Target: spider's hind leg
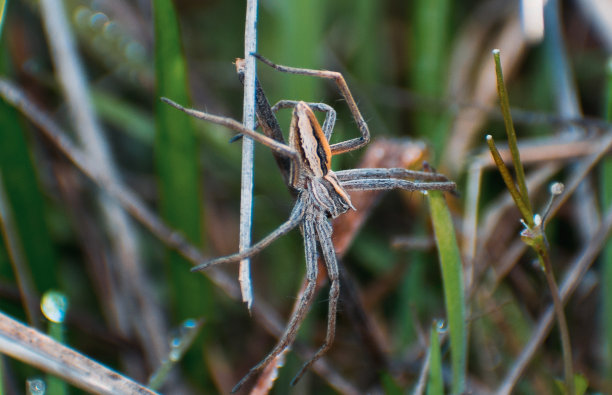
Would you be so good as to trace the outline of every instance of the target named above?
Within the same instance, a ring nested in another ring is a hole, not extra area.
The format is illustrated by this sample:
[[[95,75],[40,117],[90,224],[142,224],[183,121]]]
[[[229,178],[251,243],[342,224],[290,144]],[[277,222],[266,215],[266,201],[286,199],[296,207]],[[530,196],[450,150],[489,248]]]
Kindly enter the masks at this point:
[[[328,351],[332,344],[335,336],[337,312],[337,308],[340,292],[340,283],[338,265],[335,251],[332,240],[332,226],[327,220],[323,219],[317,222],[316,227],[322,252],[331,284],[329,294],[327,327],[325,340],[313,357],[302,366],[300,370],[292,380],[291,385],[295,385],[309,368]]]
[[[232,390],[232,394],[237,391],[251,378],[262,370],[288,347],[292,345],[294,341],[300,326],[309,310],[313,300],[318,270],[317,263],[317,252],[315,224],[311,221],[303,221],[303,227],[306,262],[306,286],[302,295],[297,303],[287,326],[282,336],[271,352],[260,362],[251,369],[236,385]]]

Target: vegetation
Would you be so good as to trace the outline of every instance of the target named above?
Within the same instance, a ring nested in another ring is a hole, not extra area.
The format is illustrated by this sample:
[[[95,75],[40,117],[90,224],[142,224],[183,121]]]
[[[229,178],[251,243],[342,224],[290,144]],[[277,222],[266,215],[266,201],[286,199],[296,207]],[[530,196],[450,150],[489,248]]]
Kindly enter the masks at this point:
[[[344,270],[336,340],[329,354],[296,384],[298,393],[542,393],[612,393],[612,158],[612,60],[605,58],[612,47],[604,15],[612,15],[608,4],[550,1],[535,24],[521,18],[516,2],[493,0],[448,1],[294,0],[259,2],[257,52],[282,65],[341,71],[373,133],[371,145],[351,154],[334,156],[333,168],[400,167],[435,169],[458,183],[457,194],[400,192],[350,195],[358,209],[334,221],[334,244]],[[304,274],[303,242],[298,230],[287,234],[252,260],[253,311],[241,299],[237,264],[196,274],[188,271],[194,263],[238,251],[242,143],[223,127],[193,120],[159,100],[162,96],[207,112],[242,120],[244,91],[232,62],[245,56],[245,2],[176,0],[133,1],[33,0],[18,2],[0,1],[0,251],[0,393],[20,393],[25,382],[32,394],[43,385],[50,394],[98,392],[228,393],[237,381],[272,348],[291,311]],[[328,103],[339,113],[332,143],[358,136],[358,130],[334,83],[316,78],[282,74],[258,62],[257,77],[270,102],[286,99]],[[255,145],[252,239],[258,241],[287,219],[294,200],[269,148]],[[320,291],[293,348],[275,368],[263,373],[257,385],[261,392],[289,393],[290,379],[324,340],[328,285],[321,275]],[[290,114],[287,109],[278,113],[279,124],[287,133]],[[545,34],[539,38],[537,21],[544,21]]]

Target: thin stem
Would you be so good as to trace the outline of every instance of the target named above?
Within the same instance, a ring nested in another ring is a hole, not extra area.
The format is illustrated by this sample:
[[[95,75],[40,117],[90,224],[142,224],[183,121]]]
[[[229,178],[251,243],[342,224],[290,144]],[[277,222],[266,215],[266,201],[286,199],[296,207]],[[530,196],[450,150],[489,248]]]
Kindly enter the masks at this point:
[[[576,289],[587,271],[599,255],[609,236],[612,230],[612,203],[607,208],[601,224],[595,233],[595,235],[577,256],[579,256],[573,263],[565,276],[559,293],[561,301],[564,305]],[[529,341],[525,346],[511,370],[507,375],[497,391],[495,393],[498,395],[504,395],[512,393],[513,389],[551,330],[555,318],[554,307],[550,307],[546,311],[540,318],[533,332]]]
[[[533,215],[531,210],[525,200],[521,197],[521,193],[517,189],[511,175],[495,145],[492,135],[487,135],[486,138],[488,145],[496,165],[501,174],[504,181],[516,205],[519,209],[523,218],[530,227],[533,227]]]
[[[548,251],[544,248],[538,252],[540,263],[545,269],[544,273],[550,290],[553,301],[553,306],[557,320],[561,338],[565,380],[566,389],[568,395],[574,395],[574,381],[573,366],[570,337],[565,314],[563,304],[560,298],[558,286],[554,277]]]
[[[245,25],[245,53],[244,57],[245,65],[244,78],[243,123],[246,128],[255,130],[256,114],[255,106],[256,100],[256,64],[255,59],[251,54],[256,53],[257,47],[257,0],[248,0]],[[239,252],[248,249],[251,243],[252,211],[253,201],[253,185],[254,141],[249,138],[244,138],[242,148],[241,196],[240,213]],[[239,277],[243,302],[247,303],[247,308],[251,310],[253,297],[250,276],[250,259],[245,259],[240,262]]]
[[[203,319],[196,320],[192,319],[188,319],[182,323],[179,329],[179,337],[171,339],[171,349],[167,358],[163,360],[161,364],[149,378],[148,387],[150,389],[156,391],[163,385],[172,369],[183,357],[184,355],[191,346],[200,332],[204,323]]]
[[[497,49],[493,51],[495,63],[497,82],[497,87],[501,110],[504,120],[506,131],[508,136],[509,148],[511,152],[514,166],[516,172],[517,182],[521,198],[524,204],[530,213],[532,212],[531,206],[529,202],[529,197],[525,179],[525,175],[518,148],[516,134],[511,116],[508,96],[505,85],[501,66],[500,51]]]

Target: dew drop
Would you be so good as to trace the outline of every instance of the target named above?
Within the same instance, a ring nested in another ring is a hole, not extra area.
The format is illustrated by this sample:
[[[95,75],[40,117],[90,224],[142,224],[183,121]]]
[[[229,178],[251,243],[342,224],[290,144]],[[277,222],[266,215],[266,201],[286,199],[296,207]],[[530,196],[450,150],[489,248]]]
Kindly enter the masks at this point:
[[[169,353],[169,357],[168,355],[169,360],[173,362],[177,362],[180,360],[181,356],[181,350],[177,348],[173,348]]]
[[[91,16],[90,20],[90,24],[92,28],[100,31],[109,20],[105,13],[97,12]]]
[[[61,323],[64,321],[65,317],[68,307],[68,299],[63,293],[56,291],[50,291],[46,292],[43,296],[41,302],[41,309],[46,318],[50,321],[57,323]]]
[[[448,327],[445,320],[437,320],[436,323],[436,331],[441,334],[441,333],[445,333],[448,329]]]
[[[103,32],[104,37],[109,40],[113,40],[117,38],[121,35],[120,29],[116,23],[112,21],[109,21],[104,25]]]
[[[171,349],[175,349],[180,347],[182,342],[182,339],[179,337],[175,337],[170,340],[170,345]]]
[[[41,395],[45,394],[46,390],[46,386],[44,381],[41,379],[38,378],[34,379],[28,379],[26,382],[26,386],[29,394],[32,395]]]
[[[183,328],[187,330],[190,330],[195,328],[197,324],[197,321],[194,319],[187,319],[183,322],[182,327]]]
[[[87,27],[89,23],[89,21],[91,17],[91,12],[87,7],[83,6],[78,6],[75,10],[73,14],[73,18],[76,25],[82,28]]]

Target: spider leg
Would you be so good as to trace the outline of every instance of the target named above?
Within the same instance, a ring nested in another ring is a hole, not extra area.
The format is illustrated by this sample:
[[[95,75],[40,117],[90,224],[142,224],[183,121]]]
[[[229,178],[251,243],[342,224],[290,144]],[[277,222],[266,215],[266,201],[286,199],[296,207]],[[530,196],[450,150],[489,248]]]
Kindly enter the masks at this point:
[[[319,241],[326,265],[327,270],[330,281],[327,327],[325,340],[323,344],[311,359],[304,364],[293,379],[290,385],[295,385],[306,371],[321,357],[328,351],[332,344],[335,336],[337,312],[337,308],[340,292],[340,286],[339,273],[336,255],[332,240],[332,226],[326,218],[321,218],[315,223]]]
[[[333,80],[336,84],[341,94],[345,99],[353,117],[362,136],[335,144],[330,146],[332,154],[338,154],[348,152],[362,147],[370,141],[370,133],[366,122],[361,114],[344,78],[341,73],[333,71],[323,70],[317,70],[301,68],[297,68],[279,65],[272,62],[259,54],[251,54],[265,64],[281,72],[293,74],[312,76],[327,79]]]
[[[274,151],[287,157],[294,161],[294,163],[299,169],[299,157],[296,151],[290,147],[262,134],[246,128],[240,123],[230,118],[222,117],[191,109],[186,108],[168,98],[162,97],[161,100],[166,103],[196,118],[208,121],[228,128],[248,136],[260,143],[265,145]]]
[[[456,184],[450,181],[444,182],[418,182],[400,179],[376,178],[366,178],[364,179],[358,179],[343,181],[341,181],[341,184],[344,189],[348,191],[367,190],[384,190],[401,189],[411,191],[425,191],[429,190],[452,191],[456,190]]]
[[[316,111],[325,112],[326,114],[322,129],[327,140],[329,141],[335,125],[336,119],[336,111],[330,106],[324,103],[314,103],[308,102],[307,104],[312,110]],[[281,109],[289,108],[293,108],[297,105],[298,101],[290,100],[281,100],[272,107],[272,111],[276,112]]]
[[[316,285],[317,271],[317,250],[315,225],[313,221],[308,220],[303,222],[303,227],[306,263],[306,287],[297,305],[281,338],[270,353],[260,362],[251,369],[236,385],[231,392],[233,393],[239,390],[245,382],[263,369],[286,348],[292,345],[295,339],[297,332],[309,309],[313,299]]]
[[[449,181],[447,177],[441,174],[425,171],[417,171],[400,168],[361,168],[357,169],[334,171],[340,182],[345,181],[361,179],[412,179],[426,181]]]
[[[203,263],[190,269],[193,272],[203,270],[216,265],[233,262],[237,262],[250,257],[258,253],[264,249],[275,240],[284,235],[300,224],[303,220],[303,213],[304,213],[302,201],[298,199],[289,219],[266,237],[251,247],[240,252],[229,255],[224,257],[220,257]]]

